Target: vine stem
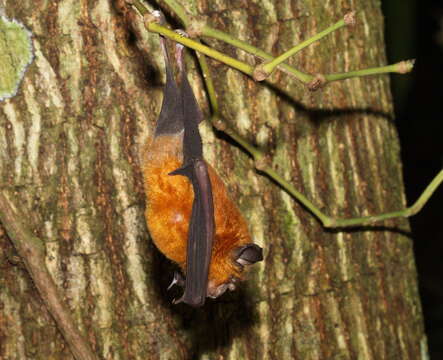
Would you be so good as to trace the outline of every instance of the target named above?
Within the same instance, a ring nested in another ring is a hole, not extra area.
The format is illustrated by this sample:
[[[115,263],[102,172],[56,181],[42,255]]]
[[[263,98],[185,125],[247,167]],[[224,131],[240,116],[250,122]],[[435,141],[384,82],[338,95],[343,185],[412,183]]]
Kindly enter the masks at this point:
[[[290,57],[296,54],[307,47],[315,42],[320,40],[326,36],[339,29],[345,26],[355,24],[355,14],[356,13],[352,12],[345,15],[344,18],[339,21],[333,25],[315,35],[290,49],[282,54],[271,60],[259,65],[256,69],[254,79],[261,81],[270,76],[276,67],[285,61]]]
[[[147,21],[145,21],[145,26],[148,31],[155,32],[167,37],[172,40],[217,60],[248,75],[252,75],[254,68],[248,64],[224,54],[203,44],[199,42],[184,36],[163,26],[151,21],[150,17],[147,17]]]
[[[256,169],[266,174],[312,213],[322,224],[326,228],[342,228],[366,225],[383,220],[400,217],[409,217],[419,212],[443,181],[443,169],[438,173],[415,203],[410,207],[400,210],[377,215],[344,219],[336,219],[325,214],[306,197],[272,168],[267,165],[265,153],[251,144],[234,130],[226,125],[219,115],[219,108],[214,86],[209,67],[204,54],[220,61],[249,75],[253,75],[255,68],[195,41],[185,37],[158,24],[151,18],[147,16],[148,12],[139,0],[132,0],[134,5],[145,18],[145,26],[147,30],[159,33],[197,51],[199,61],[207,90],[212,112],[211,122],[215,128],[225,133],[241,146],[254,160]],[[346,25],[353,24],[354,20],[353,15],[349,13],[350,19],[346,17],[330,27],[293,48],[279,57],[275,58],[261,50],[218,30],[212,28],[205,24],[199,29],[201,35],[215,38],[226,42],[259,57],[269,60],[266,64],[270,64],[269,69],[271,73],[275,68],[280,66],[313,89],[326,82],[341,80],[353,77],[380,74],[394,72],[403,74],[412,70],[414,63],[413,59],[390,65],[342,73],[311,76],[301,72],[283,63],[286,59],[307,46],[336,30]],[[187,13],[183,7],[174,0],[164,0],[188,28],[192,26],[193,17]]]
[[[344,73],[330,74],[324,76],[329,81],[334,81],[346,79],[355,77],[380,74],[389,73],[395,73],[404,74],[410,72],[413,68],[415,60],[406,60],[397,63],[381,67],[369,68],[356,71],[352,71]]]
[[[206,25],[202,30],[202,35],[208,37],[223,41],[231,45],[257,57],[264,60],[272,61],[274,57],[266,52],[247,43],[219,30]],[[303,83],[308,84],[313,78],[313,76],[296,69],[291,66],[284,63],[278,64],[278,69],[279,69],[290,75],[294,77]]]
[[[140,0],[128,0],[140,13],[145,19],[145,28],[149,31],[158,33],[221,62],[236,69],[241,71],[257,80],[264,80],[257,76],[257,68],[233,58],[221,52],[204,45],[197,41],[184,37],[165,27],[156,23],[156,20],[151,16],[149,16],[149,12]],[[163,0],[174,12],[180,19],[187,29],[191,29],[193,34],[214,38],[223,41],[262,59],[267,60],[267,63],[271,63],[276,60],[273,56],[245,42],[235,38],[224,32],[211,27],[203,20],[187,13],[184,7],[174,0]],[[399,72],[397,64],[368,69],[358,70],[350,72],[338,74],[313,75],[305,73],[281,62],[274,66],[293,76],[308,86],[310,90],[315,90],[322,86],[327,82],[336,81],[354,77],[394,72],[405,73],[402,68]],[[334,25],[306,40],[294,48],[298,51],[345,25],[353,24],[354,20],[353,13],[349,13],[341,20]],[[412,71],[412,66],[407,69]],[[413,64],[412,60],[408,63]]]
[[[265,155],[262,151],[256,148],[230,128],[228,128],[224,125],[220,125],[221,120],[217,117],[217,121],[213,122],[214,126],[228,135],[249,153],[254,160],[256,169],[266,174],[294,198],[311,212],[322,224],[326,228],[345,228],[373,224],[373,223],[389,219],[401,217],[407,218],[416,214],[420,211],[443,181],[443,169],[437,174],[413,205],[401,210],[370,216],[350,218],[334,218],[325,214],[312,202],[279,174],[271,167],[266,164]]]
[[[211,122],[216,129],[223,132],[233,139],[238,144],[253,158],[256,169],[267,175],[288,193],[311,212],[322,224],[326,228],[346,228],[372,224],[381,221],[393,218],[402,217],[406,218],[414,215],[420,211],[432,195],[443,181],[443,170],[440,171],[423,192],[422,194],[412,206],[401,210],[371,216],[342,219],[336,219],[325,214],[304,195],[300,192],[271,167],[267,165],[265,153],[261,150],[253,145],[226,124],[219,116],[219,108],[211,73],[204,55],[198,54],[198,59],[205,83],[212,112]],[[401,68],[410,65],[406,64],[395,65]]]

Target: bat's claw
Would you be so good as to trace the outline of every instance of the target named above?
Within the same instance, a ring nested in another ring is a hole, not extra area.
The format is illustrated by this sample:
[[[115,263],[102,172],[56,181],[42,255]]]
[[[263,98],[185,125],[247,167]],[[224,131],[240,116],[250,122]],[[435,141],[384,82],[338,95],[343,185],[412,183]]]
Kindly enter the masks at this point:
[[[180,303],[183,302],[183,297],[182,297],[178,299],[173,299],[172,304],[173,304],[175,305]]]
[[[188,33],[187,34],[185,30],[181,29],[178,29],[174,30],[174,31],[182,36],[187,37],[189,38],[189,34]]]
[[[161,11],[157,10],[155,10],[151,12],[151,15],[156,18],[158,22],[160,25],[164,25],[166,22],[166,20],[164,15]]]
[[[184,279],[180,273],[176,272],[174,272],[174,275],[172,280],[170,284],[167,289],[168,292],[173,286],[177,284],[178,285],[182,287],[183,287],[185,282]],[[174,303],[175,299],[173,302]]]

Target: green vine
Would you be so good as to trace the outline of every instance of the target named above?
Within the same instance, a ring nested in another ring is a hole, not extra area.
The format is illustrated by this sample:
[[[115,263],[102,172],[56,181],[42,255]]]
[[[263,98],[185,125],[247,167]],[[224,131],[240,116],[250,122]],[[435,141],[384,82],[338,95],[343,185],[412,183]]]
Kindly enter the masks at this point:
[[[397,73],[404,74],[411,71],[414,64],[413,60],[402,61],[398,63],[379,67],[358,70],[342,73],[309,75],[283,63],[291,56],[331,33],[345,26],[354,25],[355,21],[354,13],[349,13],[340,21],[294,47],[275,58],[269,54],[220,30],[214,29],[205,23],[204,19],[188,14],[184,8],[174,0],[164,0],[182,22],[189,34],[195,37],[204,36],[219,39],[266,61],[255,67],[226,55],[199,42],[177,33],[158,23],[158,17],[152,16],[140,0],[132,0],[131,3],[143,17],[145,28],[149,31],[158,33],[190,48],[196,50],[207,90],[212,112],[211,120],[214,127],[228,135],[244,149],[253,158],[256,169],[270,177],[304,206],[327,228],[340,228],[360,226],[397,217],[409,217],[418,213],[443,181],[443,169],[438,173],[413,205],[404,209],[377,215],[344,219],[338,219],[330,217],[322,212],[305,196],[297,190],[271,167],[267,163],[265,153],[251,144],[225,123],[220,117],[219,108],[211,75],[204,54],[253,77],[257,81],[265,80],[277,69],[287,72],[308,86],[311,90],[315,90],[329,82],[343,80],[349,78],[388,73]]]

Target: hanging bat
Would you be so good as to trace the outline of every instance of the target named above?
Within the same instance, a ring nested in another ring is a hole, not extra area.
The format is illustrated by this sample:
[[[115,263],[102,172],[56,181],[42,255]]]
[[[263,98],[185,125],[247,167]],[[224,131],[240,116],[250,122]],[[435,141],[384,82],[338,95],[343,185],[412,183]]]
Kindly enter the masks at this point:
[[[145,216],[152,239],[159,250],[168,258],[178,264],[184,274],[175,273],[170,287],[176,284],[184,287],[184,295],[173,303],[183,302],[195,307],[204,305],[206,297],[216,298],[228,290],[234,290],[236,282],[243,278],[244,265],[249,265],[262,260],[262,249],[251,241],[246,222],[229,196],[226,187],[215,171],[203,158],[202,144],[198,126],[203,117],[187,79],[183,56],[183,47],[176,44],[176,60],[178,65],[180,82],[177,86],[164,38],[160,39],[165,60],[166,74],[166,82],[162,106],[153,137],[148,141],[143,157],[143,166],[144,184],[147,201]]]

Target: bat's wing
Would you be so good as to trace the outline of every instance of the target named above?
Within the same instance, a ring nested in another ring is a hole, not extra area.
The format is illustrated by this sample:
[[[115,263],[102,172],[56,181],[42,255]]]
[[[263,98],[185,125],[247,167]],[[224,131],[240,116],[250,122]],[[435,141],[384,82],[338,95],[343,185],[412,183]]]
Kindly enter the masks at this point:
[[[183,296],[175,303],[183,302],[193,306],[203,306],[207,293],[207,288],[209,268],[211,257],[214,232],[214,211],[213,206],[212,191],[206,163],[201,159],[194,159],[190,164],[175,171],[170,175],[175,175],[180,174],[188,177],[192,183],[194,192],[194,198],[188,234],[185,289]]]
[[[192,184],[194,192],[194,198],[188,234],[185,287],[183,296],[177,302],[183,302],[192,306],[203,306],[207,295],[208,277],[212,251],[212,247],[215,230],[214,214],[212,190],[207,165],[203,158],[201,137],[198,128],[198,124],[203,117],[183,69],[185,64],[180,64],[181,72],[181,78],[180,93],[182,102],[184,130],[183,151],[184,158],[182,167],[171,173],[171,175],[183,175],[188,177]],[[183,61],[182,56],[178,61]]]
[[[165,61],[166,77],[166,84],[164,89],[164,93],[161,110],[157,123],[154,136],[175,134],[183,130],[183,109],[181,92],[174,79],[173,72],[164,38],[160,36],[160,43],[163,53]]]

